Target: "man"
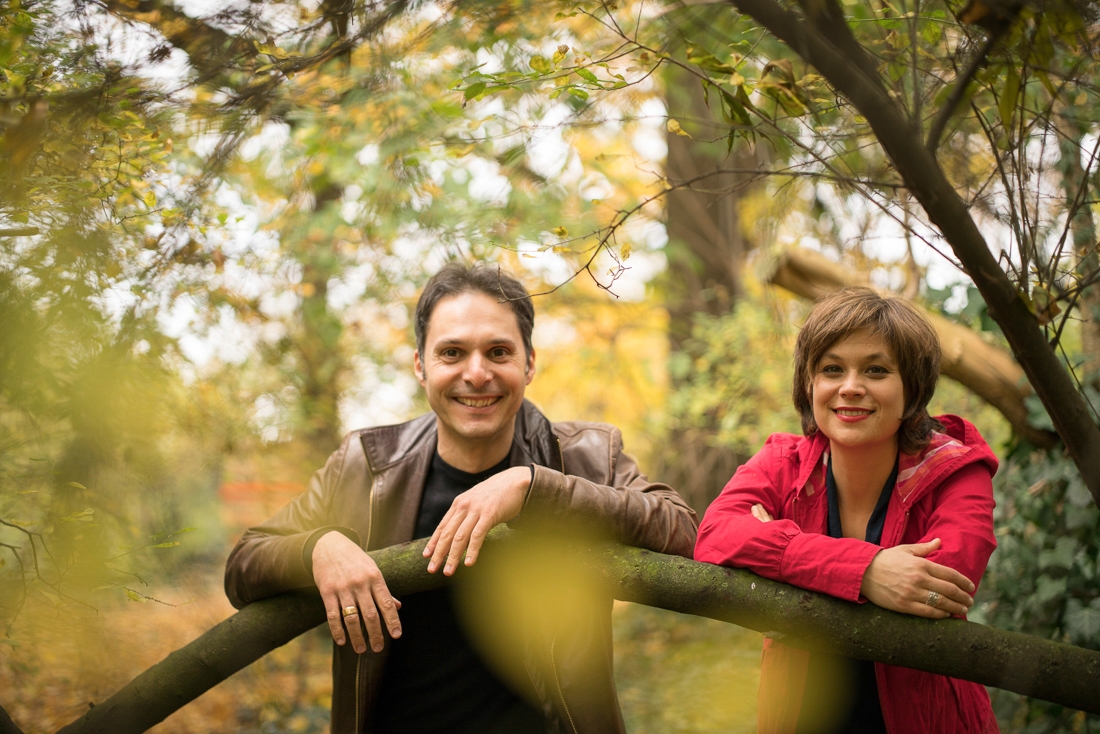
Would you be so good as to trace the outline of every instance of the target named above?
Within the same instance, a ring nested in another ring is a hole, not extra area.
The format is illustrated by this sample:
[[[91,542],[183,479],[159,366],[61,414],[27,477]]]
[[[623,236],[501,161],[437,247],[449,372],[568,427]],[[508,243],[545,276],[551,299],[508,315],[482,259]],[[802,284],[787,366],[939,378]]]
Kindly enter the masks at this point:
[[[445,267],[427,283],[416,308],[414,370],[433,411],[405,424],[353,431],[313,479],[308,490],[266,523],[245,533],[227,561],[226,592],[235,606],[294,589],[316,585],[324,601],[334,642],[332,732],[611,732],[624,730],[612,682],[609,603],[585,625],[570,621],[570,630],[534,631],[521,647],[528,679],[522,696],[502,682],[473,648],[453,606],[450,587],[394,599],[369,551],[431,535],[425,550],[428,571],[452,575],[460,564],[474,565],[488,530],[501,523],[539,518],[602,528],[619,541],[690,558],[698,525],[696,515],[670,487],[649,482],[622,448],[619,430],[602,423],[550,423],[523,395],[535,374],[535,353],[530,342],[535,310],[525,289],[516,279],[490,266],[467,267],[456,263]]]

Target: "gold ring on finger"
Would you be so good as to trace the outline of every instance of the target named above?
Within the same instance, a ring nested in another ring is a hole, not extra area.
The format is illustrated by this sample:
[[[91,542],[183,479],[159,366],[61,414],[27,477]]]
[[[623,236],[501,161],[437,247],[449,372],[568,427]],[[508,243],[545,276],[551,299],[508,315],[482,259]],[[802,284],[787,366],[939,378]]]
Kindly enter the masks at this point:
[[[927,599],[925,603],[929,606],[936,608],[938,605],[940,598],[940,594],[935,591],[930,591],[928,595]]]
[[[342,615],[346,618],[358,614],[358,606],[351,605],[345,606],[342,610]]]

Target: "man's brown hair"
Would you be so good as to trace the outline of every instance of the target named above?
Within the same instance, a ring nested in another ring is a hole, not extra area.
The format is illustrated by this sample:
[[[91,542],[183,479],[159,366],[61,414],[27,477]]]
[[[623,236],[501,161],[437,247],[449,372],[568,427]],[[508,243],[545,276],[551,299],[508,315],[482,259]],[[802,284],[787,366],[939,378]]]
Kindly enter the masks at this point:
[[[911,305],[900,299],[883,297],[870,288],[850,287],[829,293],[815,305],[798,335],[795,348],[795,365],[792,396],[794,404],[800,415],[804,434],[811,437],[818,429],[813,416],[812,387],[814,371],[823,354],[832,346],[858,330],[866,329],[883,340],[892,348],[904,389],[905,410],[898,434],[900,450],[912,455],[928,444],[932,431],[943,427],[928,415],[927,408],[938,380],[941,352],[938,336],[925,318]]]
[[[445,266],[428,281],[418,301],[415,312],[414,329],[418,352],[424,357],[425,340],[431,316],[438,302],[444,298],[469,292],[482,293],[508,305],[514,313],[527,357],[533,352],[532,337],[534,318],[534,307],[527,290],[519,280],[495,264],[481,263],[469,265],[459,262],[451,262]]]

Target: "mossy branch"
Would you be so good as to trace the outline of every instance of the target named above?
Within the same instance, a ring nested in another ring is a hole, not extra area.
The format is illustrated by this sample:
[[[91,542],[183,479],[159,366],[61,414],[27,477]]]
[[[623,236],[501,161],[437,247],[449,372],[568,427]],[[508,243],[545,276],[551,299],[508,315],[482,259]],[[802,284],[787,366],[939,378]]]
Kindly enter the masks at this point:
[[[780,636],[789,644],[900,665],[969,680],[1099,714],[1100,702],[1095,693],[1100,674],[1100,652],[957,620],[932,621],[882,610],[870,604],[857,605],[761,578],[745,570],[729,569],[616,544],[588,543],[579,552],[562,555],[601,581],[615,598],[717,619]],[[324,621],[324,609],[317,594],[303,591],[253,603],[146,671],[114,695],[60,731],[69,734],[110,731],[119,734],[145,731],[230,675]],[[450,579],[426,573],[423,540],[371,552],[395,596],[443,586]],[[499,528],[491,533],[487,553],[507,553],[522,533]]]

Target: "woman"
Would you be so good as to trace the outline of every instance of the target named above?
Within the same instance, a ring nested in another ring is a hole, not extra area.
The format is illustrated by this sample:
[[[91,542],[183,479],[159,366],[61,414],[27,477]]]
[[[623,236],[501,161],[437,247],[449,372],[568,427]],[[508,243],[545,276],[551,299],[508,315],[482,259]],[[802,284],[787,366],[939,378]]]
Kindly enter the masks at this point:
[[[707,511],[701,524],[695,554],[696,560],[748,569],[766,577],[855,602],[869,601],[886,609],[936,619],[965,615],[994,546],[992,484],[998,461],[974,426],[957,416],[929,417],[926,408],[938,379],[940,352],[937,336],[926,321],[904,301],[883,298],[868,288],[848,288],[829,295],[816,306],[796,339],[793,402],[800,413],[804,436],[773,434],[758,454],[742,466]],[[995,732],[997,728],[986,691],[978,684],[900,667],[799,650],[765,638],[758,723],[759,732]]]

